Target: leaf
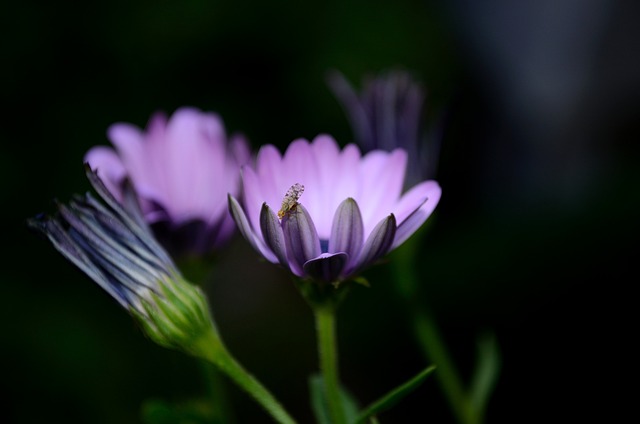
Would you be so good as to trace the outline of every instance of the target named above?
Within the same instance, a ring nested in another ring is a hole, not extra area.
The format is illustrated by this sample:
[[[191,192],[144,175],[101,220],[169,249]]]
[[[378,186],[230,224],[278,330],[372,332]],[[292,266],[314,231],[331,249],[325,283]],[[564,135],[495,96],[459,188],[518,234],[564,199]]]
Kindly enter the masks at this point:
[[[146,424],[225,424],[217,418],[211,408],[204,399],[192,399],[176,403],[166,401],[158,399],[148,399],[142,404],[141,411],[142,422]]]
[[[325,395],[324,384],[322,376],[318,374],[314,374],[309,379],[309,384],[312,409],[316,418],[317,424],[332,424],[327,400]],[[353,396],[342,386],[340,389],[340,395],[347,422],[354,422],[358,415],[358,406]]]
[[[477,362],[473,376],[470,385],[470,400],[479,417],[483,415],[489,399],[497,381],[500,370],[501,361],[499,347],[494,333],[485,333],[478,338],[478,351]]]
[[[361,424],[365,423],[368,418],[390,408],[415,389],[437,368],[433,365],[425,369],[408,381],[392,390],[374,402],[362,411],[357,418],[356,423]]]

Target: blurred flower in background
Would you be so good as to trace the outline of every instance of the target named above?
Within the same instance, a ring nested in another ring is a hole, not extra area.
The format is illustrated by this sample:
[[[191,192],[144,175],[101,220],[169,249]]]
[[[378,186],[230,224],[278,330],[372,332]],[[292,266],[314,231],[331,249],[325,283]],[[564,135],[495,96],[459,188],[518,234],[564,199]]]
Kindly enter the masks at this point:
[[[425,132],[423,118],[425,98],[425,91],[422,85],[410,72],[399,68],[364,77],[360,93],[350,84],[343,74],[336,70],[331,71],[327,76],[327,83],[346,113],[356,142],[367,152],[376,149],[380,149],[390,151],[399,147],[407,150],[409,158],[406,185],[411,186],[427,178],[432,178],[435,172],[440,142]]]
[[[85,161],[94,168],[117,199],[121,200],[123,196],[123,182],[129,177],[139,199],[145,219],[151,226],[156,236],[165,247],[175,256],[203,255],[219,247],[227,241],[233,232],[234,224],[228,212],[226,197],[228,193],[239,194],[239,166],[250,162],[250,150],[243,136],[235,135],[228,140],[221,118],[213,113],[206,113],[193,108],[184,107],[179,109],[168,120],[162,112],[152,116],[145,131],[126,123],[117,123],[108,128],[108,136],[115,148],[100,146],[94,147],[86,154]]]
[[[290,144],[283,157],[273,145],[263,146],[258,153],[255,170],[245,166],[242,173],[244,208],[234,197],[230,197],[230,209],[242,235],[269,261],[280,264],[298,276],[335,283],[349,278],[404,242],[427,220],[439,201],[441,189],[435,181],[423,181],[402,195],[408,154],[400,148],[389,152],[374,150],[363,156],[355,145],[351,144],[341,150],[334,139],[326,135],[320,135],[310,142],[301,138]],[[272,208],[282,204],[278,219]]]

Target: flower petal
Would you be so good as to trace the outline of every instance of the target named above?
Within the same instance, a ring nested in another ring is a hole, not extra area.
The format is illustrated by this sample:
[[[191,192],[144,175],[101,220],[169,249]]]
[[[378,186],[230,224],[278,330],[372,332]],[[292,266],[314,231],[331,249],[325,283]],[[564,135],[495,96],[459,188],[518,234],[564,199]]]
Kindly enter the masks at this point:
[[[127,172],[120,158],[117,154],[114,149],[103,146],[97,146],[90,149],[84,157],[84,162],[89,164],[90,167],[98,174],[109,190],[116,198],[121,199],[122,195],[122,191],[121,184],[126,176]]]
[[[397,229],[392,249],[400,245],[414,233],[426,220],[431,214],[437,205],[441,196],[441,189],[437,182],[430,180],[417,185],[404,195],[396,208],[398,212],[400,222]]]
[[[318,165],[318,182],[315,194],[316,198],[323,211],[330,210],[335,210],[340,202],[350,195],[344,196],[332,205],[331,202],[335,188],[339,186],[341,172],[340,163],[340,150],[336,141],[329,135],[320,134],[314,138],[311,144],[311,150]],[[319,231],[320,238],[323,238],[321,226],[316,218],[316,225]],[[330,230],[331,223],[327,222],[326,234],[325,237],[328,238]],[[311,214],[315,213],[312,209]]]
[[[245,165],[241,169],[241,178],[243,185],[243,189],[244,203],[249,221],[254,228],[260,228],[260,215],[261,205],[265,202],[270,205],[279,205],[280,198],[276,203],[271,203],[271,199],[265,197],[263,190],[263,186],[259,177],[251,167]]]
[[[146,225],[141,225],[142,220],[132,215],[137,212],[130,208],[128,209],[124,206],[112,195],[99,177],[90,168],[86,167],[86,174],[89,181],[93,188],[114,213],[117,219],[121,220],[127,227],[150,251],[167,263],[171,263],[171,261],[166,253],[154,239],[149,229]],[[87,202],[91,204],[94,208],[104,208],[100,203],[92,200],[92,196],[87,195]],[[130,205],[128,190],[126,183],[124,189],[123,200],[126,204]]]
[[[281,193],[280,196],[284,196],[287,189],[297,182],[305,187],[303,200],[309,212],[316,220],[315,224],[323,238],[328,238],[330,231],[330,225],[329,217],[324,217],[323,210],[322,199],[319,197],[323,190],[319,176],[319,170],[320,164],[317,163],[317,159],[313,152],[311,145],[306,139],[296,139],[287,148],[284,154],[282,162],[284,180],[285,186],[279,188]]]
[[[206,186],[201,183],[206,180],[211,169],[219,170],[224,158],[224,152],[211,145],[206,135],[214,135],[224,130],[211,128],[216,120],[205,116],[195,109],[189,108],[180,108],[174,112],[167,124],[165,143],[164,172],[167,177],[166,184],[165,201],[173,217],[179,220],[188,220],[203,213],[201,199],[207,199],[207,190],[215,190],[215,185]]]
[[[126,169],[130,172],[135,184],[147,185],[152,177],[149,168],[149,162],[144,151],[144,136],[140,129],[133,125],[125,123],[118,123],[110,126],[107,131],[107,136],[116,149]]]
[[[366,266],[372,263],[387,253],[390,249],[394,240],[396,229],[396,222],[394,214],[390,214],[376,225],[366,241],[361,254],[354,271],[357,271]]]
[[[299,204],[296,207],[285,215],[282,220],[282,225],[286,246],[288,259],[292,270],[296,275],[301,276],[304,274],[303,265],[311,259],[317,258],[321,253],[320,243],[314,223],[311,217],[303,205]]]
[[[397,149],[389,153],[378,150],[370,152],[363,158],[360,178],[364,181],[361,197],[355,197],[361,208],[366,232],[371,231],[375,224],[384,218],[385,214],[389,213],[397,203],[401,193],[407,164],[407,153],[401,149]]]
[[[349,255],[345,253],[337,253],[333,254],[325,253],[319,257],[308,261],[303,265],[304,273],[312,278],[329,283],[338,282],[342,271],[345,267],[349,259]]]
[[[352,198],[346,198],[339,206],[334,216],[329,244],[328,248],[329,252],[345,252],[349,255],[350,265],[358,258],[363,245],[364,235],[364,229],[361,214],[357,202]]]
[[[285,193],[280,190],[287,190],[282,188],[286,184],[282,175],[282,158],[277,148],[272,145],[263,145],[257,153],[255,172],[260,176],[260,181],[262,188],[264,198],[262,200],[272,205],[278,205]],[[249,204],[247,207],[251,207]]]
[[[266,244],[275,254],[281,265],[288,269],[289,267],[288,261],[286,255],[286,248],[283,231],[279,221],[275,214],[267,204],[263,203],[260,215],[260,225],[263,238]]]
[[[233,134],[229,139],[229,149],[238,166],[242,166],[251,162],[251,151],[249,143],[245,136],[242,134]]]
[[[266,247],[261,239],[256,236],[242,208],[237,200],[230,194],[228,195],[229,209],[230,213],[240,232],[256,251],[260,253],[268,260],[273,263],[278,263],[278,260],[272,252]]]
[[[116,300],[122,306],[126,308],[127,304],[127,296],[122,293],[122,287],[115,283],[95,264],[91,260],[87,255],[64,229],[58,220],[47,216],[42,216],[28,221],[28,225],[32,228],[39,231],[48,237],[55,249],[59,251],[63,256],[75,265],[86,274]]]
[[[75,238],[76,242],[81,243],[85,251],[108,272],[116,276],[119,281],[134,291],[138,285],[148,285],[151,289],[150,281],[161,278],[162,272],[127,248],[114,235],[100,225],[91,212],[74,201],[68,207],[62,204],[58,206],[60,215],[71,227],[70,234]]]
[[[363,182],[360,177],[361,163],[361,155],[357,146],[353,144],[348,144],[341,152],[335,165],[335,169],[329,169],[325,168],[324,170],[332,175],[331,183],[324,186],[328,188],[327,199],[326,210],[332,211],[336,210],[342,201],[349,197],[353,197],[358,202],[361,197],[360,195],[362,190]]]
[[[368,151],[374,148],[374,141],[372,131],[372,124],[363,105],[355,91],[344,76],[339,71],[332,71],[327,77],[327,82],[334,94],[340,102],[348,117],[355,137]]]

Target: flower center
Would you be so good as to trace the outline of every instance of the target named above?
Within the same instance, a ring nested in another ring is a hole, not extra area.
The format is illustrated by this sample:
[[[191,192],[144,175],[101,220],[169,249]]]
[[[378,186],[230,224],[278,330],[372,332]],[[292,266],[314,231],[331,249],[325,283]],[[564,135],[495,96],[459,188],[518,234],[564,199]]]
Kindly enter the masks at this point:
[[[324,253],[328,253],[328,245],[329,241],[324,239],[320,239],[321,252]]]

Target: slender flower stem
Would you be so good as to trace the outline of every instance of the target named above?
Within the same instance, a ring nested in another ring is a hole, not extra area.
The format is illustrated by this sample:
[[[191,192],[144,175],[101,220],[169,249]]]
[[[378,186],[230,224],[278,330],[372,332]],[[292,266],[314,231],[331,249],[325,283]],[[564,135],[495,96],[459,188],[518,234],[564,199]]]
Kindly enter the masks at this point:
[[[471,405],[458,373],[451,359],[430,311],[425,308],[421,310],[415,310],[413,314],[414,328],[419,342],[427,356],[438,366],[436,375],[441,387],[459,423],[464,424],[479,424],[481,420],[479,419]]]
[[[230,424],[234,422],[233,414],[228,402],[228,396],[226,390],[226,384],[218,368],[208,361],[200,361],[202,375],[207,389],[207,394],[211,401],[213,407],[215,422],[220,423]],[[203,288],[210,279],[217,258],[212,255],[207,257],[199,256],[183,256],[178,258],[177,262],[178,268],[188,281],[195,282]]]
[[[228,402],[228,396],[225,389],[225,383],[222,375],[218,368],[208,361],[198,361],[201,367],[202,373],[207,389],[207,394],[213,406],[214,422],[219,423],[232,424],[235,420]]]
[[[256,378],[243,368],[231,354],[226,349],[222,344],[215,330],[213,330],[198,341],[195,347],[195,351],[200,353],[202,358],[215,365],[218,369],[229,377],[241,388],[246,392],[270,414],[275,421],[281,424],[296,424],[296,422],[282,406],[278,401]]]
[[[412,321],[417,339],[426,356],[438,367],[435,375],[447,400],[459,424],[478,424],[482,423],[482,418],[473,407],[457,370],[453,362],[443,339],[442,338],[430,309],[424,303],[418,304],[412,295],[419,282],[415,273],[414,261],[415,257],[414,253],[416,249],[409,248],[397,254],[392,262],[394,272],[401,288],[401,292],[411,309]]]
[[[314,307],[314,311],[316,320],[316,326],[319,358],[321,371],[323,376],[325,394],[333,424],[342,424],[347,423],[340,396],[340,387],[338,374],[335,307],[331,305],[322,305]]]

